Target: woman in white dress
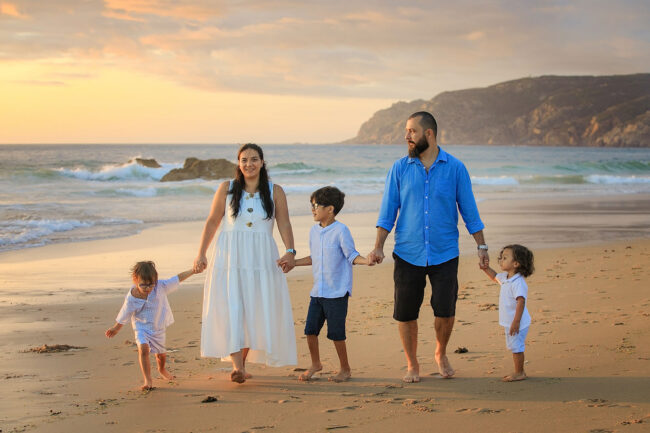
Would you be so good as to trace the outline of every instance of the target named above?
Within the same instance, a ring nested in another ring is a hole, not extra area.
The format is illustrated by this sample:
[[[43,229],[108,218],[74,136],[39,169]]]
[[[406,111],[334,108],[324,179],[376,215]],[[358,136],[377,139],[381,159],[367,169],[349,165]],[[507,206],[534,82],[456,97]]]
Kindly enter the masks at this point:
[[[201,356],[221,358],[232,361],[231,381],[242,383],[251,376],[245,370],[246,360],[271,366],[295,365],[297,361],[294,326],[287,282],[283,273],[292,269],[295,264],[294,242],[285,193],[279,185],[274,185],[269,181],[262,150],[259,146],[249,143],[239,149],[235,179],[224,182],[217,189],[202,235],[198,255],[194,263],[194,270],[198,272],[208,269],[205,282],[202,318]],[[277,221],[279,232],[287,252],[280,259],[276,243],[272,237],[274,221]],[[206,253],[217,229],[222,226],[216,242],[214,252],[208,263]]]

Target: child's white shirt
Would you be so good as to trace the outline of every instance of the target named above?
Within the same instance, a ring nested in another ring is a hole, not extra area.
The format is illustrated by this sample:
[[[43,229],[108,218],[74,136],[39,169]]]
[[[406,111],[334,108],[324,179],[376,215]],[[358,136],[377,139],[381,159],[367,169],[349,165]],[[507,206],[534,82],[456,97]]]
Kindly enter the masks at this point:
[[[352,295],[353,274],[352,269],[353,263],[359,253],[355,248],[354,241],[348,227],[339,221],[335,221],[326,227],[321,227],[319,223],[311,227],[310,234],[310,255],[312,262],[312,269],[314,284],[310,293],[310,297],[337,298],[342,297],[347,294]]]
[[[167,297],[168,294],[179,288],[179,283],[178,275],[166,280],[158,280],[155,288],[151,291],[146,299],[135,298],[131,293],[132,287],[127,294],[123,305],[116,319],[116,323],[126,324],[130,319],[132,324],[133,329],[144,329],[152,331],[158,331],[163,330],[174,322],[174,318]]]
[[[527,299],[528,287],[525,278],[518,273],[508,279],[506,272],[496,274],[496,279],[501,286],[499,300],[499,325],[506,327],[510,327],[514,319],[517,303],[517,297],[523,297],[526,301],[520,323],[520,330],[531,325],[531,317],[527,308]]]

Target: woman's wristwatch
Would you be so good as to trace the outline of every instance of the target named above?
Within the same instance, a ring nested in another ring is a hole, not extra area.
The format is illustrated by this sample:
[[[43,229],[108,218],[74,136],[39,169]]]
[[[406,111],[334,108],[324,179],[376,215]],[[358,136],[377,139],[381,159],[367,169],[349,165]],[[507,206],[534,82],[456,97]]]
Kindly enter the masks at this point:
[[[483,250],[487,251],[488,249],[488,245],[486,244],[480,244],[482,245],[478,245],[477,248],[479,250]]]
[[[296,251],[296,250],[292,248],[289,248],[285,250],[287,251],[285,252],[293,254],[295,256],[297,252]]]

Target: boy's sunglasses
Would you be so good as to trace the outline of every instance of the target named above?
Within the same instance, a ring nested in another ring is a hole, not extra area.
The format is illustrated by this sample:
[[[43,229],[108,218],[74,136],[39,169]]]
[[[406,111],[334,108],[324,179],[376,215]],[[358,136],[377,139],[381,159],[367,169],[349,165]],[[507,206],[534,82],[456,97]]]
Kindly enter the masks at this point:
[[[137,285],[141,288],[151,288],[155,286],[155,283],[151,283],[147,284],[140,283]]]
[[[320,207],[326,207],[322,205],[317,203],[311,203],[311,208],[312,210],[316,210]]]

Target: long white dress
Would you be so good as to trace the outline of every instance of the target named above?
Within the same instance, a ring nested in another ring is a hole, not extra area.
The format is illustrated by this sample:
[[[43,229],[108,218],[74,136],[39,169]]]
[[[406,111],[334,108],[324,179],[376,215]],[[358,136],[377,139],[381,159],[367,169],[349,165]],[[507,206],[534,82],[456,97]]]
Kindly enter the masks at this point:
[[[230,208],[231,194],[227,196],[225,213],[208,268],[204,289],[201,341],[201,357],[217,357],[228,361],[231,353],[235,353],[244,348],[250,348],[246,362],[263,363],[270,366],[295,365],[297,361],[294,325],[286,277],[276,263],[279,256],[278,249],[272,235],[275,218],[267,219],[259,193],[249,194],[244,191],[241,200],[240,213],[236,219],[232,217]],[[273,185],[268,182],[272,193]]]

